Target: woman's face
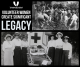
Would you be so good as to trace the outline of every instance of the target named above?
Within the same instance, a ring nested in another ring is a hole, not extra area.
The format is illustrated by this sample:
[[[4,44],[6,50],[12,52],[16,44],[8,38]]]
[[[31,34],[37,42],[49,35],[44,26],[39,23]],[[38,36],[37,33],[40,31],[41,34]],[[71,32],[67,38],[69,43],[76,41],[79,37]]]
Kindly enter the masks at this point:
[[[27,41],[27,39],[25,38],[23,38],[23,41]]]
[[[51,36],[51,40],[54,40],[54,36]]]
[[[68,39],[64,39],[64,42],[67,43],[68,41]]]
[[[7,37],[6,39],[7,41],[11,41],[11,37]]]
[[[71,10],[68,10],[68,13],[71,13]]]
[[[61,36],[62,35],[58,34],[58,38],[61,38]]]
[[[16,39],[20,38],[18,37],[20,36],[15,36]]]

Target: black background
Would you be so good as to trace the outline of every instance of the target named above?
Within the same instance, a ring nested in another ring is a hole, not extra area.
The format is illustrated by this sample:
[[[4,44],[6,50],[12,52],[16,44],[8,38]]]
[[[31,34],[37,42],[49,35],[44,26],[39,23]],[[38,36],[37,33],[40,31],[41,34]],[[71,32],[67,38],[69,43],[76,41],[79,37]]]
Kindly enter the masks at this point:
[[[47,30],[45,30],[43,31],[43,30],[41,30],[40,31],[38,30],[36,32],[40,32],[41,31],[41,32],[62,32],[65,37],[66,35],[70,37],[74,41],[76,41],[77,42],[77,44],[74,44],[75,47],[78,47],[78,51],[79,51],[79,30],[78,31],[69,31],[69,30],[49,30],[47,31]],[[14,5],[13,5],[13,1],[17,1],[17,0],[0,0],[0,18],[2,13],[2,10],[11,10],[10,7],[14,7]],[[20,0],[20,1],[18,0],[19,1],[19,6],[24,8],[22,10],[32,10],[32,1],[31,0]],[[32,31],[32,30],[25,30],[25,31],[21,31],[21,30],[14,30],[14,31],[11,31],[11,30],[7,31],[7,30],[1,31],[1,32],[20,32],[20,31],[22,32]],[[32,26],[31,26],[31,29],[32,29]],[[1,20],[0,21],[1,22]],[[33,32],[35,32],[33,31]],[[1,24],[1,23],[0,23]],[[0,27],[1,28],[1,27]],[[0,29],[1,30],[1,29]],[[55,34],[56,34],[56,33]]]
[[[32,1],[31,0],[2,0],[0,1],[0,17],[1,17],[2,14],[2,10],[30,10],[31,11],[32,8]],[[24,7],[22,9],[10,9],[10,7],[16,7],[14,6],[13,1],[15,1],[17,3],[17,1],[19,1],[19,4],[18,7]],[[32,29],[32,23],[30,27],[30,31]],[[21,21],[26,19],[19,19]],[[26,29],[26,32],[28,29]],[[5,29],[4,31],[6,31]],[[28,19],[31,20],[31,19]],[[6,25],[3,25],[6,26]],[[0,18],[2,20],[1,18]],[[6,22],[4,21],[4,22]],[[0,28],[2,28],[0,27]],[[4,19],[3,19],[4,20]],[[6,19],[7,20],[7,19]],[[15,19],[16,20],[16,19]],[[1,21],[0,21],[1,22]],[[1,29],[0,29],[1,30]],[[15,31],[15,30],[14,31]]]
[[[19,5],[21,8],[22,6],[24,10],[31,10],[32,5],[31,7],[32,1],[30,0],[22,0],[18,1],[20,0],[0,0],[0,6],[1,4],[0,8],[1,7],[0,9],[3,10],[9,10],[11,6],[14,7],[13,2],[14,1],[16,2],[19,1]]]

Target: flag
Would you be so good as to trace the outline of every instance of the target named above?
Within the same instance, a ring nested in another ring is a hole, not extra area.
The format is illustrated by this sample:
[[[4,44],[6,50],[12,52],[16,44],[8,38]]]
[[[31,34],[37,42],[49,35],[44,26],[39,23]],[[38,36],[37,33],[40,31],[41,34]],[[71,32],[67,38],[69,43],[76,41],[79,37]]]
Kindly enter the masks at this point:
[[[31,38],[30,36],[31,41],[30,39],[30,45],[42,45],[42,40],[43,32],[34,32],[30,33]]]
[[[46,33],[44,32],[27,32],[28,36],[28,41],[29,45],[47,45],[48,40],[48,36],[44,34]]]

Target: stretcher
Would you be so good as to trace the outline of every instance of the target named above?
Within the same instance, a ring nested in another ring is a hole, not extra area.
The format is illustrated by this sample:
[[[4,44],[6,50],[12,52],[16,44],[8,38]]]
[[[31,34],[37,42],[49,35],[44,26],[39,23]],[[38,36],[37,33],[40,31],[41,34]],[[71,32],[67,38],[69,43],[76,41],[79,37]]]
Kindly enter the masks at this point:
[[[31,46],[29,49],[27,56],[28,54],[28,65],[40,66],[44,65],[47,66],[45,65],[50,65],[52,61],[49,57],[45,52],[44,48],[39,48],[36,46]]]

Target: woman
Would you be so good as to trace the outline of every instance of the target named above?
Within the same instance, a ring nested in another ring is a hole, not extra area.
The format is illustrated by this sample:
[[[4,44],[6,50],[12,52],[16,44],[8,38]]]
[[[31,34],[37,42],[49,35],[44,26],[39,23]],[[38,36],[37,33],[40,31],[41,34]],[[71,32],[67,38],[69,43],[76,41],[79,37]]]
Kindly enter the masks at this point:
[[[16,32],[15,31],[14,37],[15,37],[12,41],[14,48],[14,65],[21,65],[21,40],[19,39],[20,33]]]
[[[48,43],[48,53],[49,57],[53,60],[52,61],[51,65],[54,65],[54,61],[55,51],[55,43],[54,36],[51,36],[51,39]]]
[[[62,60],[62,56],[63,50],[62,51],[63,46],[63,42],[61,38],[63,35],[61,32],[58,32],[56,35],[56,36],[58,39],[56,40],[56,44],[55,48],[56,46],[55,53],[54,65],[61,65]]]
[[[72,16],[71,10],[68,10],[68,12],[67,16],[68,16],[67,26],[68,28],[72,20],[71,18]]]
[[[4,61],[4,65],[13,65],[13,47],[11,42],[12,36],[9,34],[8,33],[5,37],[5,41],[3,43],[2,49],[4,53],[4,59],[3,57]]]
[[[71,22],[69,28],[69,30],[77,30],[77,23],[78,17],[75,12],[75,10],[73,10],[73,13],[71,14],[73,14],[71,18],[72,21]]]
[[[22,36],[22,40],[21,44],[22,50],[22,65],[27,65],[27,50],[29,46],[28,47],[27,36]]]
[[[68,42],[68,38],[70,37],[66,36],[64,38],[63,51],[63,56],[62,61],[63,59],[62,65],[71,65],[71,61],[72,53],[72,45]]]

